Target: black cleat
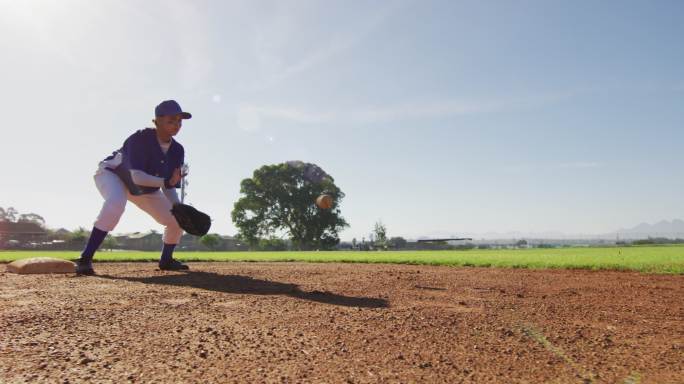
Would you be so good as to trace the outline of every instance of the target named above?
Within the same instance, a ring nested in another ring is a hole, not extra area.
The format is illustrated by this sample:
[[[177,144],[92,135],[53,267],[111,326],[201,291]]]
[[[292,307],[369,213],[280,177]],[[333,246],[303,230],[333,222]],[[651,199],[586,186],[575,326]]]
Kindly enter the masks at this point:
[[[76,269],[75,271],[77,275],[85,275],[90,276],[95,275],[95,272],[92,266],[92,262],[90,261],[83,261],[79,258],[76,262]]]
[[[186,265],[174,259],[172,259],[172,260],[164,262],[160,261],[159,265],[159,269],[162,270],[189,270],[189,266]]]

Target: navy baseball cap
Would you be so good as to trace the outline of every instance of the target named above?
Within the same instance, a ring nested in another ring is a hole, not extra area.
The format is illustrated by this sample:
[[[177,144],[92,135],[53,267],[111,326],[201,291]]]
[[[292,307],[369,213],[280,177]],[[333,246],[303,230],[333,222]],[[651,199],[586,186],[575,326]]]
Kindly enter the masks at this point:
[[[193,116],[190,113],[182,111],[180,105],[174,100],[165,100],[158,105],[155,109],[155,116],[157,117],[161,116],[174,115],[181,114],[182,119],[189,119]]]

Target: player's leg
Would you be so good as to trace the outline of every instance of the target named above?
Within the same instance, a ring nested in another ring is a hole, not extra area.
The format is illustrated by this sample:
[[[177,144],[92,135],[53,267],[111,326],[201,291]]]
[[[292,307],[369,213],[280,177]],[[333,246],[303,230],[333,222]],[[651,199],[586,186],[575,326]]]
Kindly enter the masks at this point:
[[[186,265],[181,263],[173,259],[173,252],[176,246],[180,241],[183,231],[171,213],[172,204],[160,190],[153,193],[136,196],[129,196],[130,201],[141,209],[149,214],[159,223],[165,226],[164,234],[162,239],[164,244],[159,264],[160,269],[171,270],[185,270],[190,268]]]
[[[77,268],[76,272],[79,274],[91,275],[95,272],[92,267],[92,260],[96,251],[104,240],[108,232],[112,231],[118,223],[125,209],[127,198],[127,191],[124,185],[116,175],[108,171],[99,171],[94,178],[96,186],[104,199],[103,205],[99,214],[96,220],[85,248],[81,254],[81,258],[77,262]]]

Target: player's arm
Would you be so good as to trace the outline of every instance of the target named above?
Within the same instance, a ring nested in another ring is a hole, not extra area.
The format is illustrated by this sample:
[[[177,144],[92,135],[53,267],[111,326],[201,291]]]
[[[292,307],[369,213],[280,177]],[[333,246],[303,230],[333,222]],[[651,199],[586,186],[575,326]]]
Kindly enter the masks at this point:
[[[143,171],[135,169],[131,169],[130,172],[133,182],[137,185],[149,187],[158,187],[168,189],[174,189],[180,181],[182,177],[179,169],[174,170],[172,176],[167,180],[161,177],[154,176],[147,173]]]
[[[172,205],[178,204],[181,202],[179,198],[177,193],[176,188],[163,188],[162,190],[167,199],[172,203]]]
[[[135,169],[130,170],[131,177],[133,181],[136,185],[148,187],[163,187],[165,179],[164,178],[151,175],[143,171]]]

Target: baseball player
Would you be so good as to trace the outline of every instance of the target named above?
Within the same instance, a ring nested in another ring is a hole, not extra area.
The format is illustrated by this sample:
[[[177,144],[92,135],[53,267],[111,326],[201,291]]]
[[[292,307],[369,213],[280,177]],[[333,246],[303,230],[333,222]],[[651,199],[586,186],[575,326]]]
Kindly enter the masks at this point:
[[[184,147],[172,138],[179,133],[183,120],[192,118],[191,114],[183,111],[175,100],[165,100],[155,108],[154,128],[148,128],[135,132],[125,140],[122,147],[100,163],[94,177],[95,184],[104,199],[102,208],[97,218],[86,246],[76,264],[76,273],[80,275],[93,275],[92,258],[108,233],[115,228],[129,201],[150,215],[160,224],[164,225],[163,247],[158,267],[163,270],[188,270],[188,266],[173,259],[173,251],[181,238],[183,231],[170,211],[173,205],[180,202],[176,191],[182,179],[181,168],[184,162]]]

